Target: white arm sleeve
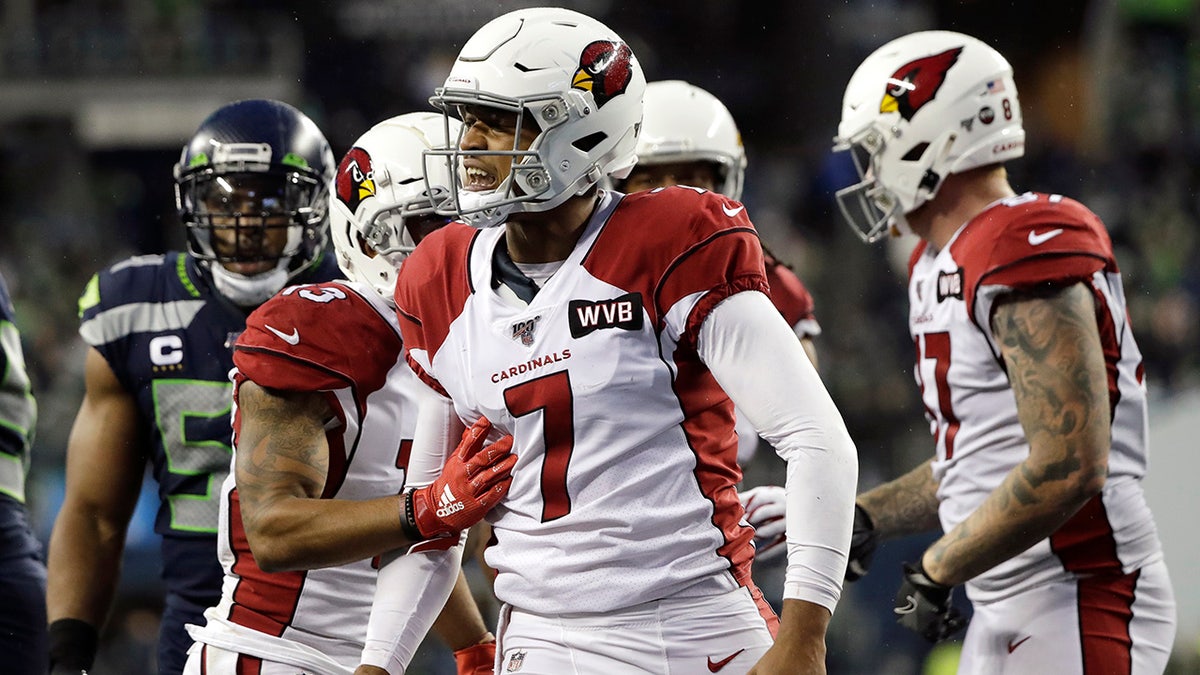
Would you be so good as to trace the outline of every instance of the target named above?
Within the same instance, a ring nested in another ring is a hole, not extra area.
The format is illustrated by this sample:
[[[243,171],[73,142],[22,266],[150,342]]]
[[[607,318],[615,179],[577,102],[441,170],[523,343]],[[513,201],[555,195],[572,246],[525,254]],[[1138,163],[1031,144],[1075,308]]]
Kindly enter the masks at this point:
[[[393,675],[404,673],[416,650],[439,615],[457,579],[463,548],[460,537],[459,544],[443,550],[421,543],[414,545],[405,555],[398,551],[384,556],[379,574],[362,656],[362,663],[381,667]],[[451,401],[420,382],[417,386],[418,414],[409,465],[406,471],[406,487],[428,485],[438,476],[447,457],[455,449],[465,427],[456,415]]]
[[[457,579],[461,563],[462,545],[456,545],[447,550],[434,550],[401,554],[394,552],[383,557],[384,563],[380,570],[360,663],[381,667],[391,675],[403,675],[416,651],[442,610]]]
[[[858,465],[856,449],[838,410],[799,341],[766,296],[756,290],[734,294],[716,306],[702,324],[698,338],[698,354],[731,399],[787,463],[787,532],[788,564],[783,597],[817,603],[833,611],[840,596],[852,529]]]
[[[418,412],[409,464],[406,470],[405,487],[421,487],[431,484],[440,474],[446,461],[455,450],[466,428],[455,411],[452,401],[438,393],[418,379],[415,392],[418,403]]]

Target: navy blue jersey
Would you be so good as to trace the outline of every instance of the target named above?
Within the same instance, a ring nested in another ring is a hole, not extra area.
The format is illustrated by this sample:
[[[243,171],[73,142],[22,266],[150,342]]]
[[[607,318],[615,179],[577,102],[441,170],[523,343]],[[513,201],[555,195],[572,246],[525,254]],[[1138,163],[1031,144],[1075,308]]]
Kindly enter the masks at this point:
[[[14,310],[4,278],[0,275],[0,608],[0,654],[5,655],[5,672],[44,672],[46,668],[46,613],[45,604],[46,572],[41,553],[41,546],[30,528],[25,507],[25,477],[28,468],[36,418],[36,407],[26,369],[18,332],[14,322]]]
[[[24,484],[30,458],[30,446],[33,438],[37,412],[26,368],[18,332],[14,322],[14,308],[4,279],[0,276],[0,493],[22,503],[25,501]]]
[[[154,527],[162,537],[163,575],[169,592],[203,604],[219,599],[222,574],[216,555],[220,488],[231,467],[231,391],[232,347],[244,327],[247,313],[220,296],[189,254],[171,253],[130,258],[94,275],[79,302],[82,339],[101,353],[124,388],[136,398],[161,502]],[[294,282],[318,282],[341,277],[333,255],[325,255]]]

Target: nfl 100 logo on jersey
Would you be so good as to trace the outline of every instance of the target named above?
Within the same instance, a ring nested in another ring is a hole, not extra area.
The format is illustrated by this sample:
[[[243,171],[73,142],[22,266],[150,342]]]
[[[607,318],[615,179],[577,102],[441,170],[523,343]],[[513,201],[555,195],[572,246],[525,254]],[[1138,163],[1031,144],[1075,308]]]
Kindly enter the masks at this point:
[[[524,320],[518,321],[512,325],[512,338],[527,347],[533,346],[535,331],[537,323],[541,318],[540,315]]]

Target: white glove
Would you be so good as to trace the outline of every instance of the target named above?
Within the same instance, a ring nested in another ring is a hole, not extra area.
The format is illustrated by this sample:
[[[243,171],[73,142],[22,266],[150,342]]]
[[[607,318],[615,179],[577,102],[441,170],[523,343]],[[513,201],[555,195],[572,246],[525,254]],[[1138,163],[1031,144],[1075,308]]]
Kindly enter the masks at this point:
[[[739,498],[744,508],[746,521],[756,529],[754,543],[756,548],[755,562],[767,561],[786,554],[786,490],[783,486],[763,485],[739,493]]]

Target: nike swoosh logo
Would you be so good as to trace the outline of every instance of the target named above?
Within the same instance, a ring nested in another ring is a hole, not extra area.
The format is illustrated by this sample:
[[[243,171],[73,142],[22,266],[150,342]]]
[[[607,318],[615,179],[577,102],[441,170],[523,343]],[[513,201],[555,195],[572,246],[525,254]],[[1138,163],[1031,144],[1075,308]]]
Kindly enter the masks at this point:
[[[719,671],[740,654],[746,650],[741,649],[720,661],[714,662],[709,656],[707,662],[708,670],[713,673],[715,673]]]
[[[289,344],[294,346],[298,344],[300,340],[297,328],[293,328],[291,333],[285,333],[269,325],[264,324],[264,327]]]
[[[897,607],[893,609],[894,613],[900,615],[906,615],[911,613],[916,610],[917,606],[916,599],[912,594],[905,597],[908,603],[908,605],[901,607]]]
[[[1033,246],[1037,246],[1063,233],[1063,229],[1059,228],[1040,234],[1039,234],[1031,230],[1028,236],[1028,243]]]
[[[730,217],[734,217],[744,210],[745,206],[740,205],[736,208],[732,209],[727,206],[723,204],[722,209],[726,215]]]
[[[1008,653],[1012,653],[1022,644],[1033,636],[1027,636],[1014,643],[1010,640],[1007,646]]]

